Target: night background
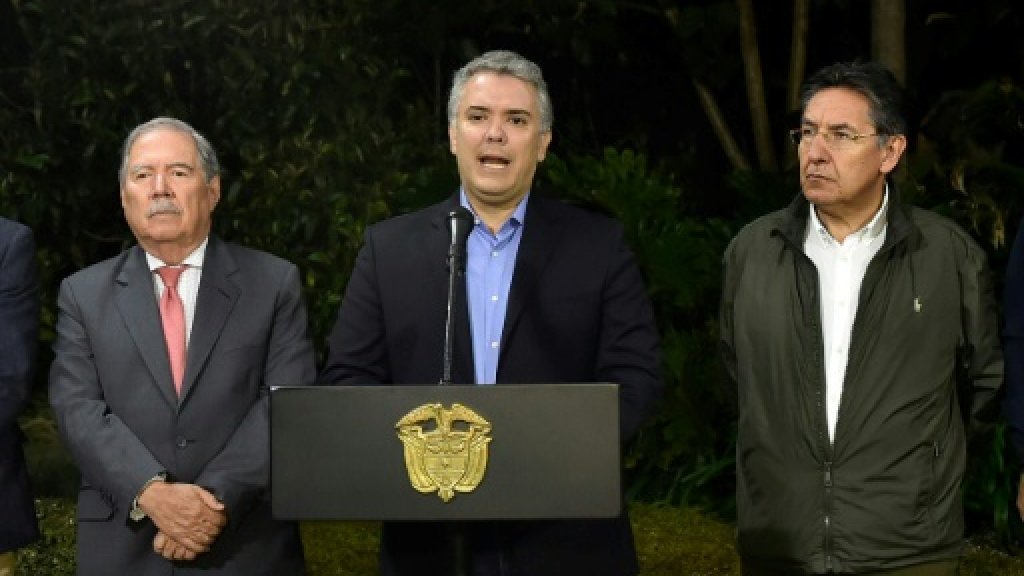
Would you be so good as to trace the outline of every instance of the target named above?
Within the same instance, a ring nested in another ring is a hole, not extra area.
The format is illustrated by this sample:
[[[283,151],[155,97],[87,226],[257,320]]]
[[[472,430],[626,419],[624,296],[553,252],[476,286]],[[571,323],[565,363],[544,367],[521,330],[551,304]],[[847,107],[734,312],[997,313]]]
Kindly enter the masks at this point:
[[[537,191],[612,214],[622,221],[648,282],[663,340],[667,393],[659,412],[625,454],[627,495],[638,504],[692,510],[723,527],[730,547],[728,523],[733,519],[733,411],[715,346],[721,255],[726,243],[744,223],[786,204],[798,190],[786,130],[795,126],[791,89],[810,73],[837,60],[876,59],[902,71],[907,86],[910,147],[896,176],[905,199],[951,216],[988,251],[998,287],[1024,208],[1024,10],[1009,0],[776,0],[590,0],[521,1],[279,0],[0,0],[0,215],[31,225],[38,240],[44,308],[34,401],[22,418],[35,488],[48,510],[76,494],[78,476],[57,438],[45,397],[58,283],[66,275],[119,252],[134,242],[120,212],[117,179],[121,141],[134,126],[159,114],[182,118],[208,137],[220,155],[224,196],[214,216],[215,231],[226,239],[269,251],[295,262],[302,270],[315,345],[321,354],[365,227],[373,222],[425,206],[456,191],[457,175],[447,142],[445,109],[452,72],[488,49],[513,49],[541,65],[553,100],[555,121],[551,155],[538,170]],[[999,425],[971,455],[965,497],[971,541],[1001,554],[1018,552],[1022,531],[1013,502],[1019,471]],[[37,547],[27,574],[67,574],[67,534],[53,533]],[[645,573],[658,574],[655,560],[665,550],[641,559]],[[794,14],[806,13],[806,33],[794,35]]]

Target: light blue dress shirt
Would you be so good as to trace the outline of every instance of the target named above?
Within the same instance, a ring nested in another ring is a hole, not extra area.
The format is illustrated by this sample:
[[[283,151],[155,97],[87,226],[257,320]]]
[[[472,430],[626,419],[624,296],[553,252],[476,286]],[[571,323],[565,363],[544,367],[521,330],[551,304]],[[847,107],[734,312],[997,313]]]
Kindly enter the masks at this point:
[[[501,339],[513,273],[522,232],[527,202],[529,197],[528,192],[508,219],[494,235],[480,219],[475,217],[474,225],[467,242],[467,265],[466,282],[476,384],[494,384],[501,350]],[[460,191],[460,204],[472,212],[464,191]]]

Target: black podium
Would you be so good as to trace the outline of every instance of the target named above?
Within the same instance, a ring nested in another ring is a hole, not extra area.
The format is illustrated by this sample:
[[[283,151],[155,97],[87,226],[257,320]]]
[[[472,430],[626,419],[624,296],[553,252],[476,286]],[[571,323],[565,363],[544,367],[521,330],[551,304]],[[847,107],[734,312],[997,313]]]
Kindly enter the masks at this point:
[[[271,482],[274,516],[280,519],[384,520],[454,520],[573,518],[604,518],[618,516],[621,506],[621,465],[617,384],[589,383],[480,386],[384,386],[276,387],[271,390]],[[446,411],[459,404],[487,422],[486,465],[478,485],[469,491],[455,493],[447,501],[437,492],[417,490],[409,475],[405,442],[399,437],[397,424],[419,407],[440,405]]]

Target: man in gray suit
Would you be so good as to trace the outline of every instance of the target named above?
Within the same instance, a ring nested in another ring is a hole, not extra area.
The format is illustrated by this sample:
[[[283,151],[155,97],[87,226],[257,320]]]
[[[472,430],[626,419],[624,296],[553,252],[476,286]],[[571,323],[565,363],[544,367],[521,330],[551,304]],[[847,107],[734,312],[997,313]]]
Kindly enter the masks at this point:
[[[296,524],[272,519],[268,491],[268,387],[309,384],[314,380],[314,362],[297,267],[274,256],[227,243],[210,234],[212,213],[220,197],[219,163],[208,140],[182,121],[158,117],[135,128],[125,141],[120,172],[120,192],[124,215],[139,245],[64,279],[59,293],[55,357],[50,374],[50,398],[63,436],[83,476],[78,502],[78,575],[211,574],[249,576],[302,574],[304,562]]]

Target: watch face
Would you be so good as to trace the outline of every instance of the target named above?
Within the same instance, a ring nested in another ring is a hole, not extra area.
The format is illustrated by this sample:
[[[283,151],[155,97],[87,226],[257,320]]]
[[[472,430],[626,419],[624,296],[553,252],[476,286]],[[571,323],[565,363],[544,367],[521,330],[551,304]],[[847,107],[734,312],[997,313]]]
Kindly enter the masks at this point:
[[[137,498],[132,502],[132,507],[129,512],[129,519],[133,521],[139,521],[147,517],[146,515],[138,506]]]

